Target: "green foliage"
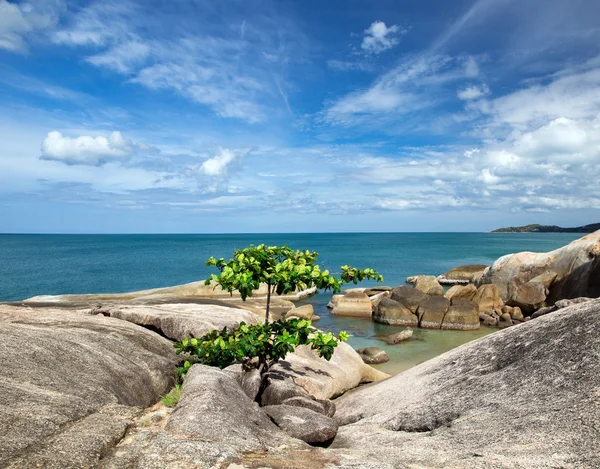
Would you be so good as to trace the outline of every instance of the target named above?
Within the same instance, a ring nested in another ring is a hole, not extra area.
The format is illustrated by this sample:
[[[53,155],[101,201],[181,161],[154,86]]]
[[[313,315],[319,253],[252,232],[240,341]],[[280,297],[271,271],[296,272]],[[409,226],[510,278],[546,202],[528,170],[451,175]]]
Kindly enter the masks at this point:
[[[327,270],[321,270],[319,266],[315,264],[318,256],[317,252],[294,250],[286,246],[266,246],[262,244],[258,246],[252,245],[244,249],[236,250],[233,257],[228,261],[222,258],[217,260],[213,256],[206,262],[207,266],[216,266],[220,271],[220,275],[212,274],[204,284],[209,285],[212,281],[228,292],[239,291],[243,301],[254,291],[258,289],[261,283],[266,283],[269,287],[269,293],[274,292],[280,295],[313,287],[318,289],[331,290],[335,293],[339,292],[344,283],[355,283],[367,279],[383,281],[383,277],[372,269],[361,270],[347,266],[342,266],[341,278],[337,278]]]
[[[182,388],[180,384],[176,384],[171,390],[171,391],[162,397],[161,400],[162,404],[168,407],[174,407],[178,403],[181,396]]]
[[[224,368],[235,363],[247,363],[254,358],[258,357],[258,368],[264,374],[273,364],[295,350],[298,345],[311,345],[311,348],[317,351],[320,357],[330,360],[335,348],[339,344],[338,340],[345,341],[349,337],[345,332],[341,332],[338,339],[331,333],[323,333],[312,327],[311,322],[303,319],[292,319],[287,321],[283,320],[253,325],[240,324],[240,327],[232,332],[228,332],[226,328],[219,332],[214,330],[199,338],[185,338],[180,342],[174,344],[177,354],[185,353],[189,354],[189,358],[178,370],[179,376],[184,376],[193,363],[197,363]]]

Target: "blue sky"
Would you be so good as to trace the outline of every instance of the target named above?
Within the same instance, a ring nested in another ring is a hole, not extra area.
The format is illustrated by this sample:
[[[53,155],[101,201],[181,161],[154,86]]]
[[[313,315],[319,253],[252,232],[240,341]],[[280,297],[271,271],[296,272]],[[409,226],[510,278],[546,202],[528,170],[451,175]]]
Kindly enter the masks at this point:
[[[540,0],[268,1],[198,0],[150,1],[110,0],[81,2],[57,0],[18,2],[0,0],[0,232],[288,232],[333,231],[483,231],[502,226],[538,222],[573,226],[600,221],[600,3],[596,0]]]

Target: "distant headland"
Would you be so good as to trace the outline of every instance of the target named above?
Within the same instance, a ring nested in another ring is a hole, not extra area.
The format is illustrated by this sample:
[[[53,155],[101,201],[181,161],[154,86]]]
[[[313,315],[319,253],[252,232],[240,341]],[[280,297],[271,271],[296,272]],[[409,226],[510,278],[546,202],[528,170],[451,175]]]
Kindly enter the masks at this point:
[[[547,225],[533,224],[517,227],[510,227],[500,228],[492,231],[492,233],[511,233],[534,232],[559,233],[591,233],[600,229],[600,222],[583,226],[567,228],[560,227],[555,225]]]

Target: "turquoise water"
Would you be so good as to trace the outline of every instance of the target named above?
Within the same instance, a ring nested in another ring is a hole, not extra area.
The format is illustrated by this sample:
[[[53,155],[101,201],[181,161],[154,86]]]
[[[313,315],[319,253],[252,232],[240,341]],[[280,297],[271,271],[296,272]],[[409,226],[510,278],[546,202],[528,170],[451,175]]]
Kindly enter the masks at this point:
[[[205,260],[212,255],[216,257],[229,257],[234,249],[244,247],[251,243],[287,244],[294,248],[315,250],[320,253],[320,265],[335,272],[344,264],[360,267],[374,267],[386,278],[384,284],[391,286],[403,284],[406,276],[418,274],[440,274],[455,266],[465,264],[489,264],[502,255],[520,251],[549,251],[562,246],[582,235],[561,233],[371,233],[348,233],[344,234],[261,234],[227,235],[0,235],[0,301],[18,301],[35,295],[81,293],[115,293],[181,284],[206,278],[212,270],[205,266]],[[382,366],[383,370],[397,372],[479,336],[489,333],[491,329],[469,332],[415,330],[415,336],[409,342],[389,347],[373,336],[397,332],[394,327],[374,324],[369,320],[332,317],[325,307],[331,295],[321,293],[308,300],[322,318],[319,327],[337,332],[347,330],[354,335],[350,342],[354,347],[381,346],[392,358],[390,363]],[[366,287],[374,282],[364,282]]]

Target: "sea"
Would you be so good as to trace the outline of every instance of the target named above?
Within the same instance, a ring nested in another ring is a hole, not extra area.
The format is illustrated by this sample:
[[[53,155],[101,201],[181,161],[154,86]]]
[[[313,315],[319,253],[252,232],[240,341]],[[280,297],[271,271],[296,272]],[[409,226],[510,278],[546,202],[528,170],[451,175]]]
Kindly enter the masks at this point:
[[[456,266],[468,264],[489,264],[503,255],[523,251],[545,252],[556,249],[583,235],[572,233],[307,233],[301,234],[152,234],[108,235],[0,234],[0,302],[20,301],[33,296],[86,293],[116,293],[176,285],[204,279],[216,271],[204,264],[210,256],[229,258],[235,249],[246,247],[251,244],[288,245],[293,248],[319,252],[319,266],[338,273],[342,264],[360,268],[372,267],[384,276],[384,284],[392,287],[404,284],[406,277],[419,274],[439,275]],[[477,331],[436,331],[416,329],[411,341],[388,347],[383,340],[384,335],[399,331],[397,327],[376,324],[367,319],[351,319],[332,316],[326,307],[332,292],[321,292],[303,302],[312,304],[321,319],[317,324],[319,328],[336,332],[346,329],[351,335],[349,343],[356,348],[373,346],[384,348],[390,357],[390,362],[377,366],[386,372],[397,373],[464,343],[496,331],[485,327]],[[376,285],[372,280],[360,286]]]

